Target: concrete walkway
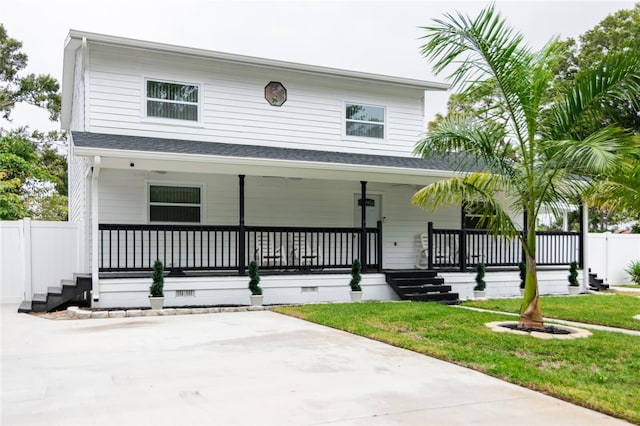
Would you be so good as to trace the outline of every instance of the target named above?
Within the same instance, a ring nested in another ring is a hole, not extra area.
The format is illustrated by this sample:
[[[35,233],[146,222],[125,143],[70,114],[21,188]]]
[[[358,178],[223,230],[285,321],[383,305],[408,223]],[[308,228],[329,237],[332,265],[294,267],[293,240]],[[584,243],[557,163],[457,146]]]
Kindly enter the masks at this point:
[[[394,425],[613,425],[625,423],[607,416],[489,377],[474,371],[371,340],[270,312],[245,312],[174,316],[55,321],[16,313],[17,306],[3,305],[1,311],[1,424],[128,425],[195,425],[206,424],[229,425]]]

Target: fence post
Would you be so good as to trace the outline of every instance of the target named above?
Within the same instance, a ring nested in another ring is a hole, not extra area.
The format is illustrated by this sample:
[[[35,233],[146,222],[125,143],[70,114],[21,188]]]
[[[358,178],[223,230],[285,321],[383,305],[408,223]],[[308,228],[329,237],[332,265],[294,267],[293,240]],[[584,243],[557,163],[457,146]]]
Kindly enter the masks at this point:
[[[32,243],[31,222],[30,218],[25,218],[20,221],[20,232],[19,232],[22,242],[22,253],[24,277],[24,301],[31,301],[33,296],[32,283]]]
[[[433,246],[434,248],[433,241],[433,222],[429,221],[431,222],[428,222],[428,250],[427,254],[428,270],[433,270]]]

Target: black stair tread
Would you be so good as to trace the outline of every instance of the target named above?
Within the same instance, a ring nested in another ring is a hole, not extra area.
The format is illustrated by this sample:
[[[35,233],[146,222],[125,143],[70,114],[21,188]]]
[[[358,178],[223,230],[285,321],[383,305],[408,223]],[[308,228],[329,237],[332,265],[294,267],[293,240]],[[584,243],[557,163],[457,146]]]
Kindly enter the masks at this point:
[[[441,300],[436,302],[443,305],[455,305],[460,304],[461,301],[458,299],[454,300]]]
[[[407,300],[426,301],[431,301],[454,300],[458,300],[460,296],[456,293],[432,293],[434,294],[418,295],[407,297]]]
[[[42,294],[38,293],[33,295],[32,302],[35,302],[46,303],[47,299],[47,294]]]
[[[79,278],[91,278],[91,274],[89,273],[74,273],[73,275],[74,279]]]
[[[389,276],[389,278],[395,281],[413,281],[428,280],[426,281],[432,280],[436,280],[443,279],[442,277],[434,276],[427,276],[407,277],[401,277]]]
[[[60,281],[62,286],[66,286],[75,287],[77,283],[77,281],[75,280],[68,279],[64,279]]]
[[[395,284],[399,286],[408,285],[439,285],[444,284],[444,278],[437,277],[439,278],[421,279],[391,279]]]
[[[433,295],[442,294],[446,294],[450,292],[451,291],[432,291],[428,292],[424,291],[426,292],[409,292],[402,294],[406,297],[426,296]]]
[[[52,287],[48,287],[47,290],[48,294],[53,295],[61,295],[63,291],[62,287],[50,286]]]
[[[402,271],[386,272],[387,277],[396,279],[399,278],[432,278],[437,276],[437,271],[431,271],[415,270],[413,271]]]
[[[409,294],[416,293],[414,294],[432,293],[439,292],[441,293],[446,292],[450,292],[452,289],[452,287],[448,285],[444,285],[442,286],[418,286],[402,287],[398,287],[398,290],[405,294]]]
[[[18,309],[19,314],[20,313],[24,313],[31,312],[32,310],[32,302],[30,301],[22,301]]]

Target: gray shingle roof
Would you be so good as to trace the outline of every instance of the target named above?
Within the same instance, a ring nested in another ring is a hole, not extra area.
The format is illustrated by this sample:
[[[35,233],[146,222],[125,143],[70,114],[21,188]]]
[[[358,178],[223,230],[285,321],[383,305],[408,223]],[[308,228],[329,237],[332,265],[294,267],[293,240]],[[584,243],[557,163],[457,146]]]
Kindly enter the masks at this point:
[[[262,146],[207,142],[149,137],[104,134],[73,131],[72,135],[75,146],[106,149],[174,153],[249,158],[287,160],[343,164],[351,164],[412,169],[449,171],[454,169],[446,159],[432,157],[423,160],[418,158],[374,155],[300,149],[283,148]]]

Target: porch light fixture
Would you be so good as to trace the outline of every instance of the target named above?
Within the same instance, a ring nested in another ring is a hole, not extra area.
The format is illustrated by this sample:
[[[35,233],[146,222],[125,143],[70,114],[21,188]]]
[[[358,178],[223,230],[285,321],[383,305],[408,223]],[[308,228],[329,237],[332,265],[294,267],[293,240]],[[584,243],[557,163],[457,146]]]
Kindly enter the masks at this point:
[[[265,87],[265,98],[270,105],[275,106],[282,106],[286,102],[287,98],[287,91],[285,87],[279,82],[270,81]]]

